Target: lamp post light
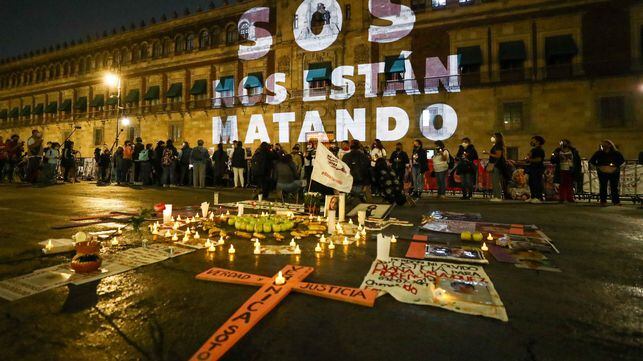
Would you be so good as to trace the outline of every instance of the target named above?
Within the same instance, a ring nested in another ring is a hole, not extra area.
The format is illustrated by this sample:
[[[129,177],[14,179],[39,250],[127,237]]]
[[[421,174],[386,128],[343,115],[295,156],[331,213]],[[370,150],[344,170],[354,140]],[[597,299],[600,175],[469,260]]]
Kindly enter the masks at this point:
[[[130,122],[128,118],[121,119],[122,111],[124,110],[121,104],[121,96],[122,86],[121,77],[115,73],[110,72],[105,75],[104,80],[105,85],[109,88],[117,88],[117,102],[116,123],[116,127],[115,132],[116,136],[115,141],[115,145],[117,148],[119,141],[119,137],[120,133],[119,128],[119,118],[124,126],[128,126]]]

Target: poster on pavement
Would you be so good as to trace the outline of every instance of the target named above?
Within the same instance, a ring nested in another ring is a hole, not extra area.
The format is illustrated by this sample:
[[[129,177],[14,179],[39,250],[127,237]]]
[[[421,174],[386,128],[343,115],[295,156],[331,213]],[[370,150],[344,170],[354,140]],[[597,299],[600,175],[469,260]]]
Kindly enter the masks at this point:
[[[360,288],[379,290],[381,295],[388,293],[400,302],[434,306],[461,313],[477,315],[508,321],[505,308],[490,279],[481,266],[477,265],[438,262],[391,257],[388,261],[375,260],[372,265]]]

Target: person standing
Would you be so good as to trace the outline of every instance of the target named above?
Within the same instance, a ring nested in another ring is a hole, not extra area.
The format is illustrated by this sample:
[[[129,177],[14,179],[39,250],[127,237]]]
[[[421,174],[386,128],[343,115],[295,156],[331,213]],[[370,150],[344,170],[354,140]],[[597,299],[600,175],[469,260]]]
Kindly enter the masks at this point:
[[[99,182],[109,184],[111,180],[108,178],[110,163],[111,165],[111,159],[110,150],[106,147],[100,155],[99,160],[97,164],[99,169]]]
[[[70,140],[64,141],[64,147],[62,153],[61,166],[63,170],[63,182],[75,182],[76,178],[76,152],[73,148],[74,143]]]
[[[428,169],[427,156],[426,151],[423,147],[421,140],[415,139],[413,144],[414,144],[412,156],[412,170],[414,190],[414,195],[416,198],[420,198],[421,194],[424,190],[424,174]]]
[[[8,157],[7,161],[6,172],[9,183],[13,183],[16,165],[19,163],[22,157],[24,142],[20,141],[19,135],[14,134],[5,142],[6,146],[7,156]]]
[[[402,147],[402,143],[398,142],[396,145],[396,149],[391,153],[390,159],[391,167],[395,173],[397,178],[402,185],[403,183],[404,177],[406,169],[410,162],[409,158],[407,154]]]
[[[205,188],[206,170],[206,163],[209,159],[209,155],[208,151],[204,146],[204,141],[200,139],[197,142],[197,147],[191,149],[189,161],[192,166],[193,174],[193,184],[194,188]]]
[[[251,163],[252,165],[253,176],[258,187],[259,187],[264,200],[267,200],[272,186],[272,182],[271,178],[273,167],[274,154],[270,149],[268,143],[262,142],[253,156]]]
[[[609,184],[610,194],[613,205],[620,205],[619,188],[620,172],[620,168],[625,162],[624,158],[611,140],[605,138],[600,146],[599,150],[593,154],[588,163],[596,168],[599,181],[600,206],[607,206],[607,188]]]
[[[233,172],[234,184],[234,188],[244,188],[245,184],[244,179],[244,171],[246,167],[245,151],[243,147],[243,143],[240,141],[235,141],[231,164]]]
[[[43,140],[42,133],[34,129],[32,132],[32,136],[28,139],[27,144],[28,152],[27,175],[27,182],[34,183],[38,182],[39,171],[38,171],[41,164],[43,152]]]
[[[438,140],[439,141],[435,141],[435,151],[434,155],[432,159],[433,163],[433,171],[435,175],[437,182],[437,198],[443,199],[446,198],[447,178],[449,167],[449,160],[451,156],[449,152],[442,141]]]
[[[341,160],[345,154],[347,154],[350,150],[350,143],[346,140],[345,140],[341,142],[338,150],[337,157]]]
[[[117,185],[121,185],[121,183],[125,177],[123,174],[124,168],[124,160],[123,158],[124,148],[120,146],[119,145],[114,153],[113,159],[113,163],[115,172],[115,177],[117,184]]]
[[[144,149],[140,152],[137,159],[140,165],[139,176],[139,185],[151,185],[152,164],[154,153],[152,148],[152,144],[146,144]]]
[[[304,160],[304,171],[306,180],[308,184],[310,184],[313,167],[313,161],[316,155],[317,140],[312,139],[308,142]]]
[[[7,144],[2,136],[0,136],[0,183],[4,182],[5,174],[5,168],[7,165],[8,159],[8,155]]]
[[[133,146],[133,156],[134,172],[133,183],[136,185],[142,185],[142,182],[140,178],[141,166],[141,161],[139,160],[140,154],[145,149],[145,145],[144,145],[141,137],[137,137]]]
[[[173,144],[173,140],[168,139],[164,148],[162,157],[161,161],[162,169],[162,181],[163,187],[176,187],[176,170],[178,154],[178,151]]]
[[[489,201],[496,202],[502,202],[503,198],[503,192],[504,176],[506,168],[507,167],[505,158],[506,154],[506,151],[503,134],[498,132],[491,137],[492,147],[488,153],[489,157],[489,161],[486,167],[486,171],[492,174],[492,197]]]
[[[371,198],[370,189],[371,180],[370,167],[370,159],[362,149],[360,142],[354,139],[351,143],[349,152],[343,156],[342,161],[348,165],[351,175],[353,178],[353,185],[351,193],[360,197],[363,201],[370,202]]]
[[[300,150],[299,144],[295,144],[292,149],[291,154],[294,163],[296,167],[297,173],[297,179],[301,180],[303,178],[303,174],[304,158],[303,154]]]
[[[555,165],[554,179],[554,183],[559,184],[559,202],[574,202],[574,187],[575,181],[581,172],[581,160],[578,151],[573,147],[568,139],[564,139],[560,141],[560,147],[556,148],[552,154],[551,163]]]
[[[531,138],[530,143],[532,147],[527,157],[528,165],[529,184],[531,196],[530,203],[541,203],[543,199],[544,187],[543,181],[544,169],[545,171],[544,163],[545,153],[542,147],[546,140],[542,137],[537,135]]]
[[[159,186],[163,185],[163,170],[162,161],[164,153],[165,147],[165,142],[159,139],[154,150],[154,155],[152,164],[154,173],[154,182]]]
[[[457,162],[456,171],[461,176],[462,195],[462,199],[465,200],[471,199],[473,192],[476,179],[477,169],[476,162],[478,159],[477,151],[469,138],[464,137],[456,155]]]
[[[45,169],[45,183],[56,184],[56,177],[57,173],[56,171],[60,157],[60,144],[55,142],[54,141],[48,149],[45,154],[47,161],[45,165],[44,163]]]
[[[223,144],[219,143],[217,146],[217,150],[212,155],[213,168],[214,182],[215,186],[225,186],[224,177],[228,170],[228,162],[229,158],[227,152],[223,148]]]
[[[121,177],[120,182],[123,183],[129,183],[132,179],[130,172],[132,167],[133,161],[133,155],[134,149],[131,141],[126,140],[123,148],[122,159]]]
[[[190,163],[192,149],[187,141],[184,141],[181,148],[179,156],[179,168],[180,178],[178,183],[181,185],[189,185],[193,183],[193,179],[194,171],[190,169],[191,161]]]

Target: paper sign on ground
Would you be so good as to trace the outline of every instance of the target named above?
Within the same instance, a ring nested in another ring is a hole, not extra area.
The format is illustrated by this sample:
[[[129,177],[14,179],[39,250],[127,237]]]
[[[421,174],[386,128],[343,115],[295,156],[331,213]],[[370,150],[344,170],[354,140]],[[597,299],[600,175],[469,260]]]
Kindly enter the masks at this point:
[[[400,302],[436,306],[457,312],[494,318],[504,321],[508,321],[505,308],[490,279],[480,265],[458,264],[399,258],[391,257],[389,261],[375,260],[372,265],[362,284],[361,288],[380,290],[380,295],[388,293]]]

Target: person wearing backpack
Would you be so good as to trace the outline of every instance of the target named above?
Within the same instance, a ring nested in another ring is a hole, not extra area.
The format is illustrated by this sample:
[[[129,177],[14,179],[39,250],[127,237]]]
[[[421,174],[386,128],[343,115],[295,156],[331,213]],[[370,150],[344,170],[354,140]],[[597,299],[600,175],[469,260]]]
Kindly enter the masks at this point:
[[[173,140],[168,139],[165,146],[161,160],[162,172],[162,183],[163,187],[176,187],[176,181],[175,177],[178,154],[178,151],[173,144]]]
[[[439,141],[435,141],[435,153],[432,159],[433,163],[433,171],[437,180],[437,198],[441,199],[446,198],[447,179],[448,171],[449,170],[452,158],[449,152],[446,148],[443,142],[438,140]]]
[[[152,159],[154,155],[154,152],[152,148],[152,144],[146,144],[144,149],[139,152],[137,161],[140,165],[139,174],[139,185],[150,185],[151,183],[152,163]]]
[[[193,171],[193,184],[194,188],[205,188],[206,170],[206,163],[209,159],[209,155],[208,151],[204,146],[204,141],[200,139],[197,142],[197,147],[191,149],[190,154],[189,160],[193,167],[192,169]]]
[[[469,138],[467,137],[462,139],[462,143],[459,147],[456,157],[458,160],[456,167],[456,172],[461,176],[462,195],[462,199],[465,200],[471,199],[474,188],[477,170],[477,167],[475,163],[478,159],[478,154],[474,146]]]

